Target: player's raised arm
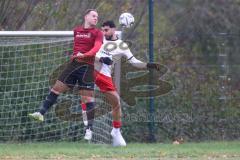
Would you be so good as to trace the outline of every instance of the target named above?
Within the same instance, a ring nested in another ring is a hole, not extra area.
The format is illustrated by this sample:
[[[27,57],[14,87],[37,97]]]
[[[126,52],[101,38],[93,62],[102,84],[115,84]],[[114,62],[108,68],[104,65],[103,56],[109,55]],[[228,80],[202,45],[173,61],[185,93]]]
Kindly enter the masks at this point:
[[[101,31],[98,31],[98,32],[94,45],[92,49],[84,54],[84,55],[88,57],[95,56],[98,51],[103,43],[103,35]]]
[[[129,48],[123,51],[125,52],[123,52],[124,56],[128,59],[126,60],[135,67],[137,68],[141,68],[154,69],[159,70],[160,68],[159,69],[159,64],[155,63],[146,63],[141,61],[134,57],[132,53]]]

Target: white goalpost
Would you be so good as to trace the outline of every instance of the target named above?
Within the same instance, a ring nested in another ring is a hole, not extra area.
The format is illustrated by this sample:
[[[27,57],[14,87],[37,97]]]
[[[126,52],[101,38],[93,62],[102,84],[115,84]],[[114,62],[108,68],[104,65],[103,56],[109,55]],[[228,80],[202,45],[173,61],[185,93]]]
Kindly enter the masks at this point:
[[[49,141],[66,140],[75,141],[83,139],[84,127],[81,116],[81,108],[79,104],[80,96],[74,90],[60,95],[57,102],[46,114],[44,122],[40,123],[30,119],[27,115],[35,111],[39,108],[49,91],[53,82],[57,72],[61,71],[61,65],[68,61],[73,49],[73,31],[0,31],[0,112],[0,142],[11,141]],[[97,113],[93,128],[93,137],[92,141],[98,143],[111,143],[111,138],[110,134],[112,121],[109,105],[102,94],[96,88],[95,92]],[[117,75],[120,75],[120,64],[118,64],[116,69]],[[115,77],[116,86],[119,86],[120,77]],[[121,35],[120,30],[116,33]]]

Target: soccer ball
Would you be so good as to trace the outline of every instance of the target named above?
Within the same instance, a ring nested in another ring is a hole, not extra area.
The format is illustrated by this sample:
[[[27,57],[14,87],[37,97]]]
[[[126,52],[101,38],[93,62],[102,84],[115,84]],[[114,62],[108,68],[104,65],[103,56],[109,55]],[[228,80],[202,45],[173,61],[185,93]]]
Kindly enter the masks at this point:
[[[133,26],[135,18],[134,20],[134,18],[132,14],[130,13],[124,12],[126,13],[122,13],[119,18],[119,24],[123,27],[129,28]]]

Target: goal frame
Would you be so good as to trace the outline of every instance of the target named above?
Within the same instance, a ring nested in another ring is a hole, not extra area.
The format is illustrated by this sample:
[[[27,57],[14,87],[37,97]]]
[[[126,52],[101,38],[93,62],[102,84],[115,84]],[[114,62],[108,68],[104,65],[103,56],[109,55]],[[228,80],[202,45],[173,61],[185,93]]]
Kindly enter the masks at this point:
[[[73,31],[0,31],[0,38],[3,37],[73,37]],[[120,95],[120,89],[121,69],[121,61],[120,61],[116,63],[114,69],[115,76],[114,78],[114,82],[116,86],[118,92]],[[118,34],[120,39],[122,38],[122,31],[116,31],[116,34]]]

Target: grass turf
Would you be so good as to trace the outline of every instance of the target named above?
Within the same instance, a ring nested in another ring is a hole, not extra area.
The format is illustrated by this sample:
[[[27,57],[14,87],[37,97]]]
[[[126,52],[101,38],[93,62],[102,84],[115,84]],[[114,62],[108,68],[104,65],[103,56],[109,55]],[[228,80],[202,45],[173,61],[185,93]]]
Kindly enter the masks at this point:
[[[90,144],[74,142],[66,142],[30,143],[0,143],[0,160],[38,160],[42,159],[47,160],[63,160],[67,159],[71,160],[80,159],[91,159],[95,160],[108,159],[120,159],[125,160],[132,159],[148,159],[171,160],[240,160],[240,142],[234,141],[236,142],[215,142],[193,143],[187,143],[178,145],[168,144],[158,144],[160,143],[148,144],[131,143],[126,147],[120,147],[114,148],[108,145],[102,145]]]

